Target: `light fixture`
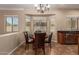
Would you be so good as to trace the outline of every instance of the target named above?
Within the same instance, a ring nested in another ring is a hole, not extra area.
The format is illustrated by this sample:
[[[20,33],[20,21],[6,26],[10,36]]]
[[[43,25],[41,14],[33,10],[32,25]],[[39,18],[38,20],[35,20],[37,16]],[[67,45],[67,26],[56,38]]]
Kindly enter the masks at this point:
[[[37,4],[36,3],[35,8],[38,12],[44,13],[45,11],[49,11],[50,7],[50,5],[48,4]]]

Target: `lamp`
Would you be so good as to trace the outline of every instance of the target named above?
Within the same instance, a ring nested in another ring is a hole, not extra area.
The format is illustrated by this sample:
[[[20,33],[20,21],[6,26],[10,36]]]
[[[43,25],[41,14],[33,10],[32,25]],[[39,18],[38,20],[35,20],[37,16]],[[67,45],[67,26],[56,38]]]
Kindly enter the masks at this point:
[[[49,11],[50,7],[50,5],[48,4],[37,4],[36,3],[35,8],[38,12],[44,13],[45,11]]]

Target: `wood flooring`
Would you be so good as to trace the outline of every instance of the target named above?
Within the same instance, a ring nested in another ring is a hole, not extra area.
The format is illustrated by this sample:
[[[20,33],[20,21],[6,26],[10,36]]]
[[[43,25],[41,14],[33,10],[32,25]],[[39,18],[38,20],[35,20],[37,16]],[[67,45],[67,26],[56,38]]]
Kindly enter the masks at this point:
[[[76,45],[63,45],[53,42],[52,41],[52,46],[51,51],[49,45],[47,44],[45,44],[45,55],[78,55],[78,46]],[[29,48],[27,45],[26,47],[27,47],[25,51],[25,42],[24,44],[20,46],[17,50],[12,53],[12,55],[35,55],[35,53],[33,49],[32,48],[32,44],[29,44]],[[38,52],[37,56],[38,55],[43,55],[43,53],[41,49],[39,49]]]

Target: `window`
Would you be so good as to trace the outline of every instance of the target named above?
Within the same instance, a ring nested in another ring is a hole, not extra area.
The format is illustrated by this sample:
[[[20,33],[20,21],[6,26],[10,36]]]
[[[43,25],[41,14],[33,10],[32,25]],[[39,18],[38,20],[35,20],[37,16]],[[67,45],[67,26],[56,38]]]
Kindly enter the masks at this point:
[[[6,26],[5,24],[6,30],[6,32],[13,32],[18,31],[18,16],[6,16],[6,20],[5,18],[6,22]]]
[[[25,31],[26,31],[30,32],[31,28],[31,16],[26,16],[25,23]]]
[[[45,16],[34,16],[33,19],[34,17],[33,23],[34,21],[33,26],[34,30],[33,28],[34,33],[36,31],[42,31],[46,32],[47,30],[47,17]]]
[[[78,30],[79,29],[78,26],[78,21],[79,23],[78,19],[79,21],[79,16],[75,16],[74,14],[74,16],[70,15],[71,16],[67,16],[67,26],[68,24],[67,28],[73,30]]]

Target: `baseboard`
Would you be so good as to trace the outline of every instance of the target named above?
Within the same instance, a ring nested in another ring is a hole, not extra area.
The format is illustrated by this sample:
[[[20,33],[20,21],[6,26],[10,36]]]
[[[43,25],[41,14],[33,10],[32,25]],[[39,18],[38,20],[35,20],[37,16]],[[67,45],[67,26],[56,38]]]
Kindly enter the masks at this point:
[[[26,41],[24,41],[21,43],[9,53],[7,54],[10,55],[17,49]]]

